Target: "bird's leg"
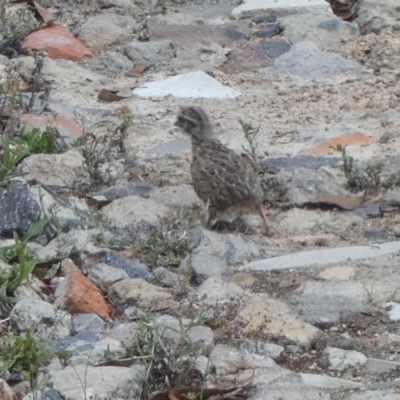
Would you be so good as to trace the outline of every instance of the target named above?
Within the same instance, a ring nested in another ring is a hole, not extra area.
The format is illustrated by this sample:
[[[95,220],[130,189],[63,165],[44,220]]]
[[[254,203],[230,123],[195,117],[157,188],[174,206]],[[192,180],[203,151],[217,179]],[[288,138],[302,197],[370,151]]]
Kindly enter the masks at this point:
[[[265,227],[265,236],[269,236],[271,235],[269,225],[269,223],[262,203],[257,203],[256,206],[256,208],[260,214],[263,220]]]

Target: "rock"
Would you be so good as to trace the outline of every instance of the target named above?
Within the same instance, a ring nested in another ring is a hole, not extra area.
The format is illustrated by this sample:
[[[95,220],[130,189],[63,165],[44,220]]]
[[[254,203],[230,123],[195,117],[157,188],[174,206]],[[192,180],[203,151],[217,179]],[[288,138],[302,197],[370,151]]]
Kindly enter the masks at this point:
[[[366,371],[369,373],[374,375],[379,374],[386,373],[394,369],[396,369],[400,367],[400,363],[394,362],[378,359],[369,358],[366,360],[365,367]]]
[[[52,305],[46,302],[38,300],[23,298],[17,302],[11,312],[10,317],[11,321],[21,330],[29,329],[35,332],[35,334],[51,342],[69,336],[71,329],[71,317],[68,312],[58,310]]]
[[[284,347],[273,343],[268,343],[260,341],[247,340],[240,344],[241,350],[248,352],[252,354],[257,354],[270,357],[273,359],[278,359],[284,350]]]
[[[397,21],[390,16],[378,11],[373,9],[364,7],[360,10],[359,15],[356,21],[359,27],[360,31],[362,35],[366,35],[371,33],[378,34],[386,33],[390,33],[399,29],[399,25]]]
[[[391,211],[395,209],[400,207],[400,189],[389,189],[383,196],[381,200],[380,201],[379,207],[381,211]]]
[[[258,36],[264,38],[270,38],[280,34],[282,31],[283,30],[280,24],[274,24],[270,25],[265,28],[260,29],[257,33]]]
[[[68,186],[74,186],[75,182],[79,175],[85,175],[82,166],[84,159],[79,150],[74,149],[62,154],[35,154],[23,160],[19,166],[20,171],[25,174],[24,178],[27,180],[34,180],[48,186],[59,186],[63,187]]]
[[[88,64],[90,68],[99,73],[107,76],[119,74],[124,73],[131,70],[134,64],[124,55],[115,51],[104,51],[97,58],[92,58]]]
[[[167,287],[178,287],[180,282],[184,277],[177,274],[163,267],[156,267],[158,268],[154,269],[153,273],[156,279],[163,285]]]
[[[347,237],[353,231],[357,232],[363,221],[360,217],[349,213],[333,212],[328,213],[320,210],[304,210],[295,208],[288,211],[278,214],[274,221],[273,227],[280,235],[293,236],[297,237],[310,235],[319,236],[324,240],[323,232],[328,232],[338,237]]]
[[[46,51],[47,56],[53,59],[64,59],[74,61],[78,61],[87,56],[93,56],[93,51],[84,45],[61,26],[48,26],[38,30],[37,30],[29,34],[22,42],[22,48],[26,51]]]
[[[149,272],[147,267],[139,262],[134,260],[132,261],[120,256],[117,253],[109,251],[102,251],[97,253],[87,256],[84,263],[84,267],[89,273],[98,263],[107,265],[116,269],[124,271],[129,278],[140,278],[145,280],[149,282],[154,279],[154,275]]]
[[[301,207],[306,204],[324,204],[335,205],[346,210],[353,210],[358,208],[364,203],[364,196],[355,196],[345,189],[336,181],[335,177],[324,170],[312,170],[301,167],[293,170],[283,170],[273,175],[265,176],[263,184],[267,191],[269,200],[276,203],[281,202],[294,206]]]
[[[387,242],[389,243],[378,244],[373,246],[360,246],[340,247],[333,249],[316,250],[292,254],[253,262],[240,268],[240,270],[249,270],[268,271],[276,269],[282,269],[315,266],[325,266],[332,264],[382,256],[393,253],[400,250],[400,242]]]
[[[103,291],[106,292],[113,283],[121,280],[129,278],[128,274],[124,270],[112,267],[105,263],[99,262],[92,266],[83,269],[84,272],[87,273],[87,276],[90,280],[92,282]]]
[[[324,166],[339,167],[342,162],[341,158],[337,157],[311,156],[304,155],[289,157],[268,158],[261,163],[268,169],[284,168],[285,169],[293,169],[297,170],[298,168],[313,169],[319,170],[318,169]]]
[[[125,229],[131,226],[138,230],[142,230],[154,226],[159,226],[163,217],[167,216],[168,209],[163,205],[151,200],[135,196],[126,196],[128,197],[119,198],[115,200],[110,204],[101,209],[101,214],[108,219],[109,226],[121,229]]]
[[[393,321],[400,321],[400,304],[395,302],[390,302],[385,305],[389,308],[389,318]]]
[[[217,305],[221,305],[233,303],[239,304],[244,302],[250,297],[250,293],[244,290],[237,285],[232,283],[225,283],[222,279],[215,277],[211,277],[201,284],[196,293],[197,297],[201,303],[208,306],[213,307]]]
[[[320,52],[316,46],[309,40],[295,43],[290,51],[282,55],[276,59],[274,65],[277,70],[286,74],[297,77],[304,81],[310,80],[318,82],[334,82],[346,80],[351,73],[354,77],[354,74],[360,71],[360,66],[354,62],[346,59],[335,53],[324,52]]]
[[[345,399],[348,400],[398,400],[399,396],[395,389],[393,393],[390,389],[390,391],[386,390],[364,390],[357,392],[349,394],[349,396]]]
[[[106,400],[110,398],[139,398],[145,374],[144,367],[138,364],[136,364],[130,368],[109,366],[103,367],[94,367],[87,365],[68,366],[62,370],[48,369],[49,379],[48,384],[53,388],[59,392],[64,399],[79,400],[86,396],[90,396],[99,400]],[[81,382],[82,376],[86,376],[84,388],[82,388]]]
[[[242,333],[251,332],[256,332],[267,335],[282,335],[291,340],[302,343],[310,342],[314,338],[321,332],[318,329],[311,325],[304,322],[292,313],[287,305],[277,300],[269,299],[263,299],[254,297],[247,301],[246,305],[238,314],[233,323]],[[268,324],[264,323],[268,320]]]
[[[72,322],[73,330],[77,333],[88,331],[94,331],[92,332],[100,331],[104,329],[106,325],[104,321],[96,314],[92,313],[83,313],[81,314],[76,314],[72,316]]]
[[[225,261],[218,257],[208,253],[208,252],[199,250],[195,252],[197,253],[192,255],[192,266],[195,279],[198,284],[205,282],[208,278],[213,277],[220,277],[228,272],[228,267]]]
[[[155,190],[155,186],[147,183],[141,182],[128,182],[123,185],[117,185],[109,187],[103,190],[97,192],[90,196],[90,197],[99,201],[103,199],[110,201],[120,198],[130,196],[136,196],[144,198],[148,198],[151,192]]]
[[[332,281],[345,281],[349,280],[353,278],[355,274],[355,268],[351,266],[338,266],[336,267],[331,267],[324,270],[319,273],[319,277],[322,279]]]
[[[47,188],[45,187],[36,185],[31,188],[31,192],[35,200],[40,203],[44,211],[44,215],[51,216],[52,224],[58,228],[60,232],[66,232],[74,229],[87,227],[90,216],[90,211],[86,202],[74,197],[64,198],[60,201],[60,197],[56,195]]]
[[[126,349],[116,340],[95,332],[85,331],[59,341],[56,345],[56,351],[63,351],[70,352],[69,364],[74,366],[85,365],[97,366],[108,361],[124,357],[126,354]]]
[[[235,274],[228,278],[228,282],[234,283],[235,284],[243,288],[249,287],[253,285],[258,280],[251,275],[246,273],[237,273]]]
[[[146,151],[146,155],[150,157],[178,157],[191,151],[190,141],[183,139],[178,139],[162,143],[157,145]]]
[[[323,352],[323,356],[327,357],[329,361],[330,365],[330,369],[337,371],[343,371],[348,368],[366,364],[368,358],[363,354],[359,352],[355,351],[349,351],[331,347],[327,347]]]
[[[363,385],[360,383],[342,379],[326,376],[313,374],[301,373],[300,375],[302,379],[304,384],[307,385],[322,389],[335,389],[337,390],[341,388],[346,389],[354,389],[361,388]]]
[[[193,209],[193,206],[201,204],[201,202],[195,192],[191,185],[182,185],[178,186],[168,186],[155,189],[157,190],[152,191],[149,198],[153,201],[162,204],[171,209],[175,209],[178,211],[187,211]]]
[[[207,74],[201,71],[196,71],[188,73],[177,75],[166,79],[144,84],[146,85],[133,90],[134,94],[140,97],[162,97],[171,96],[179,98],[201,98],[230,99],[238,97],[240,93],[223,85]]]
[[[182,335],[180,323],[185,327],[192,322],[187,319],[181,319],[179,320],[173,317],[167,315],[163,315],[156,318],[156,323],[159,328],[160,332],[165,339],[174,341],[176,343],[182,339]],[[187,338],[193,343],[197,343],[202,345],[202,347],[209,348],[213,344],[215,335],[213,331],[209,327],[197,325],[190,328],[187,332]]]
[[[110,13],[106,13],[90,17],[82,26],[79,35],[79,39],[92,49],[100,50],[105,48],[114,44],[119,44],[129,39],[130,38],[136,23],[135,19],[127,15],[124,16]],[[103,29],[106,25],[107,29]]]
[[[322,0],[245,0],[241,5],[235,8],[232,12],[233,15],[241,14],[241,13],[260,10],[287,10],[293,12],[301,10],[318,9],[318,8],[322,9],[326,8],[326,3]]]
[[[137,305],[139,307],[148,309],[160,302],[171,299],[172,297],[168,290],[148,283],[142,279],[124,279],[115,283],[109,288],[108,295],[109,299],[115,304]]]
[[[14,400],[18,399],[17,395],[15,393],[7,383],[4,379],[0,378],[0,386],[1,400]]]
[[[153,41],[142,43],[134,41],[125,45],[124,50],[125,55],[135,64],[142,64],[148,66],[155,66],[158,68],[164,63],[172,59],[175,55],[175,47],[174,43],[170,40],[166,39],[166,40],[157,41]]]
[[[108,305],[96,286],[79,271],[70,271],[57,287],[54,296],[56,305],[74,313],[94,313],[107,321],[111,320]]]
[[[381,240],[383,241],[388,239],[388,233],[379,229],[369,228],[364,231],[364,236],[375,241],[377,240]]]
[[[283,37],[287,39],[292,44],[305,40],[309,40],[319,47],[326,48],[334,48],[339,46],[342,41],[348,41],[357,38],[359,34],[358,27],[354,24],[344,21],[339,18],[335,17],[330,13],[315,13],[310,19],[310,14],[288,15],[280,19],[279,23],[283,31]]]
[[[0,195],[0,236],[9,238],[13,238],[13,232],[17,232],[20,237],[26,234],[35,222],[39,220],[41,216],[41,209],[38,203],[31,194],[27,183],[23,180],[18,179],[11,182],[8,186],[1,190]]]
[[[387,332],[383,332],[378,338],[378,346],[380,347],[385,346],[391,343],[397,344],[395,343],[400,343],[400,336],[392,333]]]
[[[217,375],[225,375],[234,374],[242,370],[261,368],[278,368],[273,360],[269,357],[246,353],[232,347],[220,344],[217,344],[214,348],[210,355],[210,361],[212,366],[215,370]]]

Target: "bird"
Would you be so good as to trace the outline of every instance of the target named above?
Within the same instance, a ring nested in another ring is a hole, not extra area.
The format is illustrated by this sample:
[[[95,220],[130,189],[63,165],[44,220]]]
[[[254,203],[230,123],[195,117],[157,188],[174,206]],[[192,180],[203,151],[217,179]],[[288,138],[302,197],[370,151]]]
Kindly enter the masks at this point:
[[[194,190],[199,198],[209,207],[209,222],[219,211],[223,211],[233,206],[242,205],[253,206],[259,213],[264,223],[266,235],[270,235],[269,223],[263,207],[263,201],[264,193],[260,182],[252,164],[247,162],[231,149],[227,147],[214,137],[213,127],[205,111],[200,106],[189,106],[181,109],[174,126],[179,127],[191,137],[192,149],[192,158],[190,170]]]
[[[324,0],[329,3],[334,14],[342,19],[346,21],[351,21],[357,18],[359,9],[361,4],[364,0]]]

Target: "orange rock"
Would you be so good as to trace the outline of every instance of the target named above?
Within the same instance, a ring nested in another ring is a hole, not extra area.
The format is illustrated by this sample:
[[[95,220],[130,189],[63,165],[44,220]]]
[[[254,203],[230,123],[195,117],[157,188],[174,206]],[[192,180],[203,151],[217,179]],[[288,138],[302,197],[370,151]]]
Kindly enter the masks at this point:
[[[338,136],[309,149],[305,149],[300,152],[300,155],[318,155],[325,154],[332,151],[332,147],[335,147],[339,145],[345,146],[352,145],[365,145],[370,143],[371,139],[366,135],[362,133],[355,133],[347,135],[342,135]]]
[[[22,125],[29,129],[37,128],[43,131],[45,130],[47,125],[51,125],[57,127],[61,135],[68,143],[68,139],[74,140],[83,134],[82,128],[72,119],[68,117],[59,114],[55,117],[51,115],[49,116],[41,116],[30,114],[22,114],[21,119]]]
[[[62,282],[58,286],[55,293],[55,304],[60,307],[62,307],[71,314],[82,313],[95,313],[100,317],[108,321],[111,320],[108,305],[97,287],[79,271],[71,271],[66,276]]]
[[[47,51],[48,56],[53,59],[65,59],[74,61],[78,61],[87,56],[92,56],[95,54],[87,47],[66,30],[60,26],[50,26],[30,33],[22,42],[22,50],[41,51]]]

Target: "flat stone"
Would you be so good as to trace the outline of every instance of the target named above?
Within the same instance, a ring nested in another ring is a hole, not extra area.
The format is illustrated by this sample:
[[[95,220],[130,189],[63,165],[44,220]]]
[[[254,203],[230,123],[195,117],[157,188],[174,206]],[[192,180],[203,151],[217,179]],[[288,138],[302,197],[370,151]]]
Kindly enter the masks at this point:
[[[335,389],[337,390],[341,388],[344,389],[354,389],[359,388],[363,386],[363,384],[343,379],[326,376],[306,373],[302,373],[300,374],[305,385],[308,385],[322,389]]]
[[[358,365],[364,365],[367,361],[367,357],[363,354],[359,352],[350,350],[350,351],[332,347],[328,347],[324,350],[323,355],[328,358],[330,365],[330,369],[337,371],[343,371],[348,368],[352,367],[356,367]]]
[[[282,335],[291,340],[302,343],[307,343],[320,333],[319,329],[303,321],[299,318],[290,310],[288,306],[280,301],[271,299],[262,299],[254,297],[247,301],[245,308],[241,310],[233,322],[238,329],[244,333],[253,332],[257,332],[268,335]],[[267,325],[264,321],[268,321]]]
[[[96,314],[92,313],[83,313],[81,314],[77,314],[73,315],[72,319],[72,323],[74,328],[74,331],[78,333],[86,331],[99,331],[103,329],[106,325],[104,321]]]
[[[263,161],[263,165],[267,168],[273,168],[296,169],[302,167],[309,169],[318,169],[324,166],[328,166],[337,167],[341,165],[342,159],[338,157],[309,156],[305,155],[299,155],[301,156],[287,157],[269,158]]]
[[[116,367],[112,366],[98,367],[93,367],[84,363],[84,365],[70,366],[59,370],[48,367],[48,384],[60,393],[62,398],[70,400],[78,400],[86,398],[95,398],[99,400],[116,399],[132,399],[139,398],[145,374],[144,367],[138,364],[136,364],[131,367]],[[85,377],[84,389],[82,387],[82,377]]]
[[[320,278],[325,280],[336,281],[345,281],[350,279],[354,277],[355,273],[355,271],[354,267],[348,266],[336,266],[325,269],[325,270],[320,272],[319,275]]]
[[[377,257],[393,253],[400,250],[400,241],[366,246],[355,246],[309,251],[291,254],[252,262],[240,268],[240,270],[250,270],[267,271],[294,268],[317,266],[324,266],[369,258]]]
[[[167,39],[166,40],[145,42],[143,43],[135,41],[127,44],[124,48],[125,53],[128,58],[136,64],[142,64],[148,66],[155,65],[158,67],[163,62],[167,61],[171,59],[175,56],[175,48],[174,44],[171,40]]]
[[[378,338],[378,340],[377,342],[379,347],[385,346],[391,343],[400,343],[400,336],[392,333],[387,332],[383,332]]]
[[[228,272],[228,267],[225,261],[219,257],[208,253],[204,251],[199,251],[192,255],[192,266],[195,279],[198,284],[200,284],[207,280],[209,277],[213,277],[215,276],[219,277]]]
[[[134,94],[140,97],[162,97],[171,96],[179,98],[204,98],[227,99],[231,99],[240,96],[240,92],[227,87],[222,84],[204,72],[200,71],[195,71],[185,74],[181,74],[159,81],[151,82],[133,90]]]
[[[117,185],[109,187],[103,190],[97,192],[90,196],[91,198],[98,199],[103,199],[109,201],[115,200],[116,198],[120,198],[133,195],[139,197],[148,198],[150,194],[156,187],[152,185],[144,182],[128,182],[123,185]]]
[[[252,354],[257,354],[271,357],[273,359],[279,358],[283,351],[285,350],[283,346],[277,345],[273,343],[268,343],[260,341],[247,340],[243,342],[240,346],[241,350],[248,352]]]
[[[371,374],[380,374],[388,372],[394,369],[396,369],[400,367],[400,363],[388,361],[386,360],[367,358],[365,365],[365,369]]]
[[[326,8],[326,2],[323,0],[245,0],[240,6],[235,8],[232,12],[233,15],[241,14],[241,13],[250,11],[263,10],[290,9],[289,10],[293,11],[293,9],[306,9],[311,8],[320,7],[321,9]]]

